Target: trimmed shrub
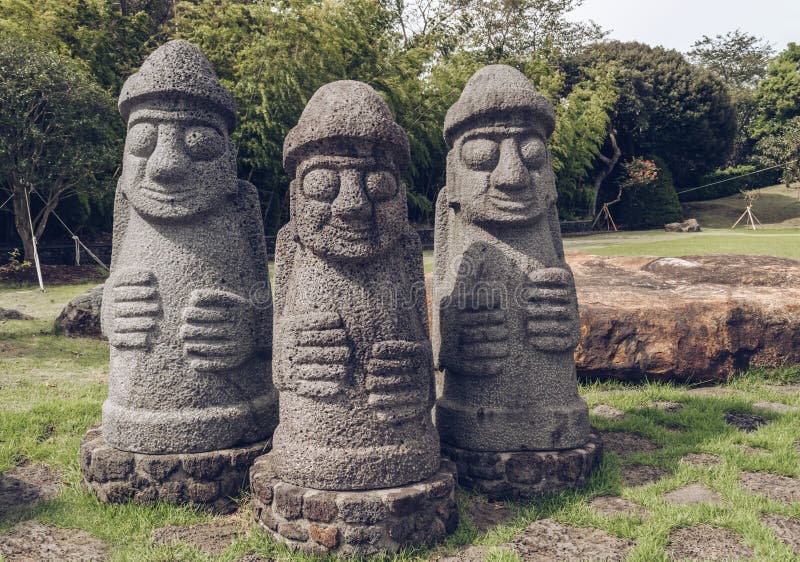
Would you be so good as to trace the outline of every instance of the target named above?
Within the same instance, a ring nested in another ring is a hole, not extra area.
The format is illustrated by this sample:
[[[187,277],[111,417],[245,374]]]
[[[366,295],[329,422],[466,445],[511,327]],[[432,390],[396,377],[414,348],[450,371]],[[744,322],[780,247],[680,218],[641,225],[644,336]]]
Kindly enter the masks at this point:
[[[681,221],[683,217],[681,207],[674,186],[672,175],[663,160],[656,160],[658,174],[655,180],[645,185],[634,185],[624,188],[620,202],[609,208],[617,224],[630,229],[637,229],[655,227],[661,227],[667,223]],[[624,177],[620,177],[616,181],[624,181]]]

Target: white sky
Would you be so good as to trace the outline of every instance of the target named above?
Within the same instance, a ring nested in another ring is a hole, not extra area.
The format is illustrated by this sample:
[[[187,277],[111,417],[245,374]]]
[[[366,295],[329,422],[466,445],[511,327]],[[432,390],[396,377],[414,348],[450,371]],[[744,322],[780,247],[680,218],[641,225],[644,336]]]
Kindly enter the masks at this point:
[[[610,33],[609,38],[627,41],[634,40],[652,45],[660,45],[683,52],[688,51],[693,43],[704,35],[713,36],[737,29],[766,39],[778,53],[790,42],[800,43],[800,0],[586,0],[569,17],[574,20],[593,20]]]

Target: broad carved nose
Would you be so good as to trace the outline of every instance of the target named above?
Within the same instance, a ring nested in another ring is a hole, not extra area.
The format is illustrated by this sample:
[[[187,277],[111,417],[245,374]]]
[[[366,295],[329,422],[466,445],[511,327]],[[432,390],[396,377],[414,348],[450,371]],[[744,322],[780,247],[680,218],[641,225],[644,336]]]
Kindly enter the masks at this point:
[[[161,124],[159,127],[157,143],[155,149],[148,159],[147,166],[147,174],[150,179],[160,184],[173,184],[179,182],[184,177],[185,171],[191,167],[191,163],[183,148],[177,127],[170,124]]]
[[[363,171],[356,169],[349,169],[340,171],[340,185],[339,192],[332,205],[332,213],[346,220],[366,220],[370,218],[372,210],[371,207],[371,202],[367,196],[364,188]]]
[[[517,140],[513,138],[507,138],[502,141],[500,145],[500,153],[498,163],[490,176],[491,186],[503,191],[513,191],[522,189],[529,186],[530,182],[530,175],[527,168],[522,161],[519,152],[519,148]]]

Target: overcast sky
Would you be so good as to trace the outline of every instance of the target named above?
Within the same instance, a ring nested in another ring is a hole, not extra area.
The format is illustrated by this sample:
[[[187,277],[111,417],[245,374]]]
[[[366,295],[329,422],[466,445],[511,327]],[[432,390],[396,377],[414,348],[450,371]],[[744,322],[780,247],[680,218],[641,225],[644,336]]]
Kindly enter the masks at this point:
[[[634,40],[653,45],[659,45],[685,52],[689,50],[693,42],[705,35],[714,36],[732,31],[738,28],[749,34],[762,37],[772,44],[776,52],[784,49],[788,42],[800,43],[800,0],[585,0],[583,5],[570,14],[570,18],[576,20],[593,20],[607,30],[611,30],[610,39]]]

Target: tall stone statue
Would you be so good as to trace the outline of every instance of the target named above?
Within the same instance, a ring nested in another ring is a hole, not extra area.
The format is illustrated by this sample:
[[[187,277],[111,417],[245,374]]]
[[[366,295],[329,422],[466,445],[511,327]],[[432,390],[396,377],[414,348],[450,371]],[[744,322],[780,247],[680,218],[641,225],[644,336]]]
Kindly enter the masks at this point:
[[[401,177],[410,156],[406,133],[395,123],[386,103],[368,85],[350,80],[326,84],[315,93],[284,142],[284,165],[292,180],[290,190],[291,220],[278,234],[275,265],[276,273],[274,381],[280,392],[280,423],[274,434],[272,451],[258,460],[251,473],[258,522],[295,548],[314,553],[366,554],[441,538],[455,521],[453,464],[440,464],[439,440],[431,418],[434,394],[420,240],[408,223],[406,193]]]
[[[505,65],[493,65],[477,70],[445,117],[444,134],[450,150],[447,157],[446,182],[437,199],[432,313],[434,358],[438,368],[444,372],[443,394],[436,405],[436,421],[443,444],[443,453],[457,463],[460,482],[495,497],[524,497],[582,483],[601,454],[600,444],[590,432],[587,406],[578,394],[573,351],[580,335],[575,285],[564,255],[557,212],[554,175],[546,141],[554,129],[554,109],[522,73]]]
[[[81,448],[85,481],[103,499],[151,500],[157,498],[213,504],[221,509],[240,488],[255,457],[264,452],[277,421],[277,396],[271,380],[271,350],[272,310],[264,235],[258,197],[254,186],[237,178],[234,146],[230,137],[236,121],[232,94],[220,83],[207,59],[193,44],[173,40],[156,50],[125,83],[118,103],[128,127],[122,169],[115,200],[111,274],[104,289],[101,323],[110,344],[109,393],[102,410],[102,429],[89,431]]]

